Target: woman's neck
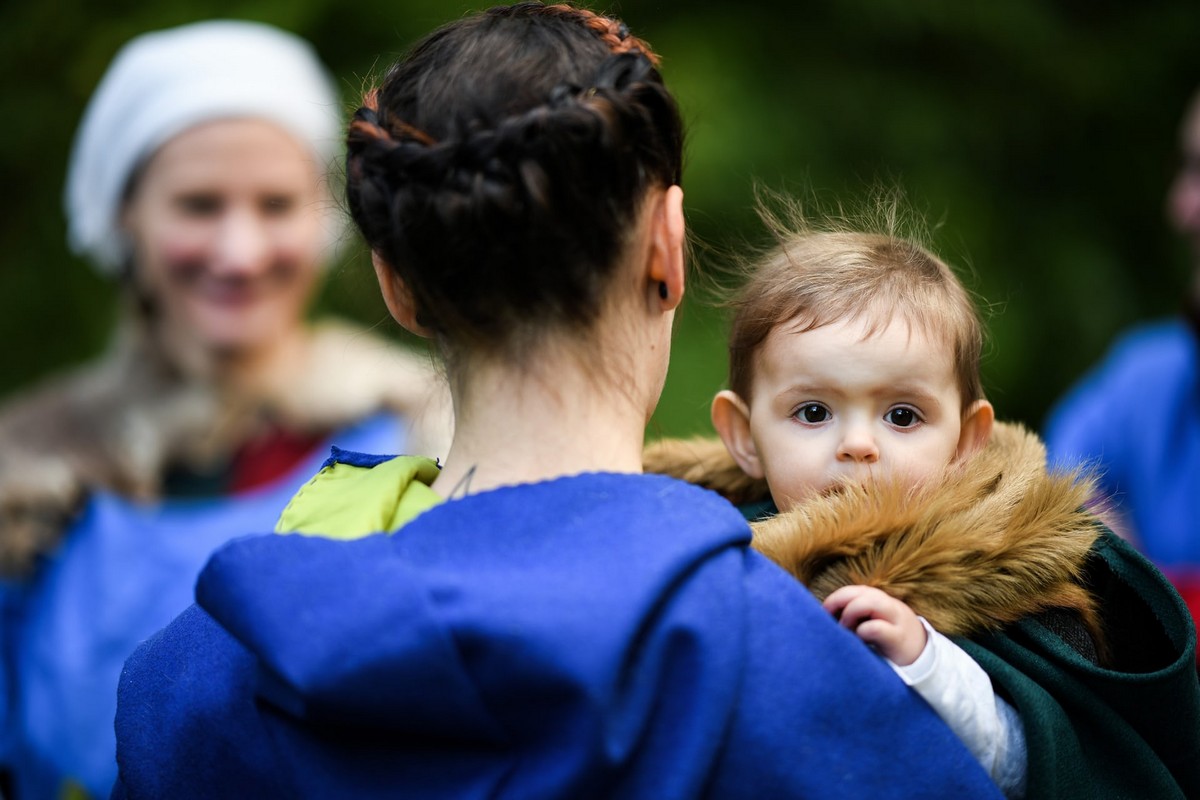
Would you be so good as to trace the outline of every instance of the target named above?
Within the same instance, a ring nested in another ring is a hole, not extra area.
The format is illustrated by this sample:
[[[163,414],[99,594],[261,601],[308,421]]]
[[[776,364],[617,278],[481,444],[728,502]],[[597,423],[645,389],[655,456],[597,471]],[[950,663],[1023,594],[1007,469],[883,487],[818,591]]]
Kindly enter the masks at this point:
[[[209,374],[218,387],[231,392],[252,397],[269,397],[287,391],[289,383],[303,367],[309,342],[305,329],[297,328],[286,335],[282,335],[268,346],[250,351],[222,352],[208,352],[203,354]]]
[[[310,343],[309,330],[302,324],[282,331],[264,346],[251,349],[223,350],[204,347],[195,340],[168,330],[156,330],[152,324],[139,322],[140,333],[135,333],[135,339],[141,339],[141,348],[148,352],[153,360],[188,383],[206,385],[223,394],[248,397],[265,397],[288,391],[288,386],[304,363]]]
[[[640,473],[647,404],[633,388],[595,374],[593,367],[566,357],[552,364],[544,360],[528,369],[499,365],[484,365],[471,369],[469,384],[455,398],[455,434],[444,467],[433,488],[445,497],[456,497],[502,486],[594,471]]]

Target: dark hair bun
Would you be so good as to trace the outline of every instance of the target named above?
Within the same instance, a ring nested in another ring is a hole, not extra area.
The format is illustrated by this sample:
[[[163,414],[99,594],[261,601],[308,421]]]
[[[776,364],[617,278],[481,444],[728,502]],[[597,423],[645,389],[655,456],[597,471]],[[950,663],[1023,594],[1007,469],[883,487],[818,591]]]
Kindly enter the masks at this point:
[[[593,30],[568,16],[540,14],[532,17],[479,15],[435,32],[392,70],[381,88],[356,113],[348,135],[347,187],[350,209],[369,244],[397,270],[414,296],[419,320],[449,344],[501,347],[519,333],[558,324],[586,324],[594,319],[641,200],[650,187],[679,182],[683,130],[676,107],[648,54],[632,48],[616,54]]]

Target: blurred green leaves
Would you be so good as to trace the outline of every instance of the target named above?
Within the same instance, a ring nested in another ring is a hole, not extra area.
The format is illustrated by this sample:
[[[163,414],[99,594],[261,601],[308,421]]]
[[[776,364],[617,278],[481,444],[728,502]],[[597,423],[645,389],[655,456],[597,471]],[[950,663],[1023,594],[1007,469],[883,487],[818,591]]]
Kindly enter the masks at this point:
[[[704,243],[697,266],[702,270],[764,239],[752,211],[754,183],[852,198],[879,181],[904,185],[911,203],[939,223],[933,243],[992,308],[984,381],[1001,417],[1039,425],[1050,403],[1100,354],[1117,329],[1141,318],[1174,312],[1186,281],[1188,256],[1167,228],[1161,208],[1175,158],[1177,120],[1200,79],[1200,6],[1193,0],[1156,0],[1135,4],[1110,0],[849,0],[749,2],[627,0],[610,6],[664,55],[663,70],[690,124],[684,187],[691,228]],[[63,0],[54,4],[12,3],[0,7],[0,175],[6,194],[0,225],[0,335],[7,345],[0,363],[0,394],[99,351],[113,316],[113,289],[67,252],[60,199],[70,142],[88,95],[120,44],[141,31],[219,15],[268,21],[308,37],[338,76],[348,108],[366,83],[416,37],[472,8],[490,5],[446,0],[360,0],[352,5],[325,0],[182,1],[160,4]],[[680,317],[672,368],[652,434],[683,434],[706,431],[708,402],[724,377],[724,320],[691,298]],[[330,273],[320,307],[391,330],[360,246]]]

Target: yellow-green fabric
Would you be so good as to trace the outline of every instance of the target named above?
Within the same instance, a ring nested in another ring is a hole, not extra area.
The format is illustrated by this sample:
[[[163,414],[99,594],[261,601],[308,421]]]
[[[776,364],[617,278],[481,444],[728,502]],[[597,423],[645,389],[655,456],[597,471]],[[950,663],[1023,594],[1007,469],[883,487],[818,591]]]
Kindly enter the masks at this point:
[[[354,539],[380,532],[394,532],[426,510],[441,503],[443,499],[429,487],[440,473],[436,461],[427,458],[410,456],[399,456],[371,466],[361,466],[332,460],[298,491],[283,511],[275,528],[277,533],[294,533],[344,540]]]

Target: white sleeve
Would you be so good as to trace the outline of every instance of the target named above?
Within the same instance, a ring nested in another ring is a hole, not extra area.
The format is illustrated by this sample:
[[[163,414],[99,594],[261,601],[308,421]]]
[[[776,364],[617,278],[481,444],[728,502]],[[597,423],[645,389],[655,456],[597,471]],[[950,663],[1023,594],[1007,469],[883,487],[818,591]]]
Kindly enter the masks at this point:
[[[919,618],[927,633],[927,643],[919,657],[912,664],[902,667],[888,661],[904,682],[920,694],[965,744],[1009,799],[1024,797],[1028,757],[1022,725],[1016,710],[996,694],[986,673],[968,654],[950,640],[933,629],[924,618]]]

